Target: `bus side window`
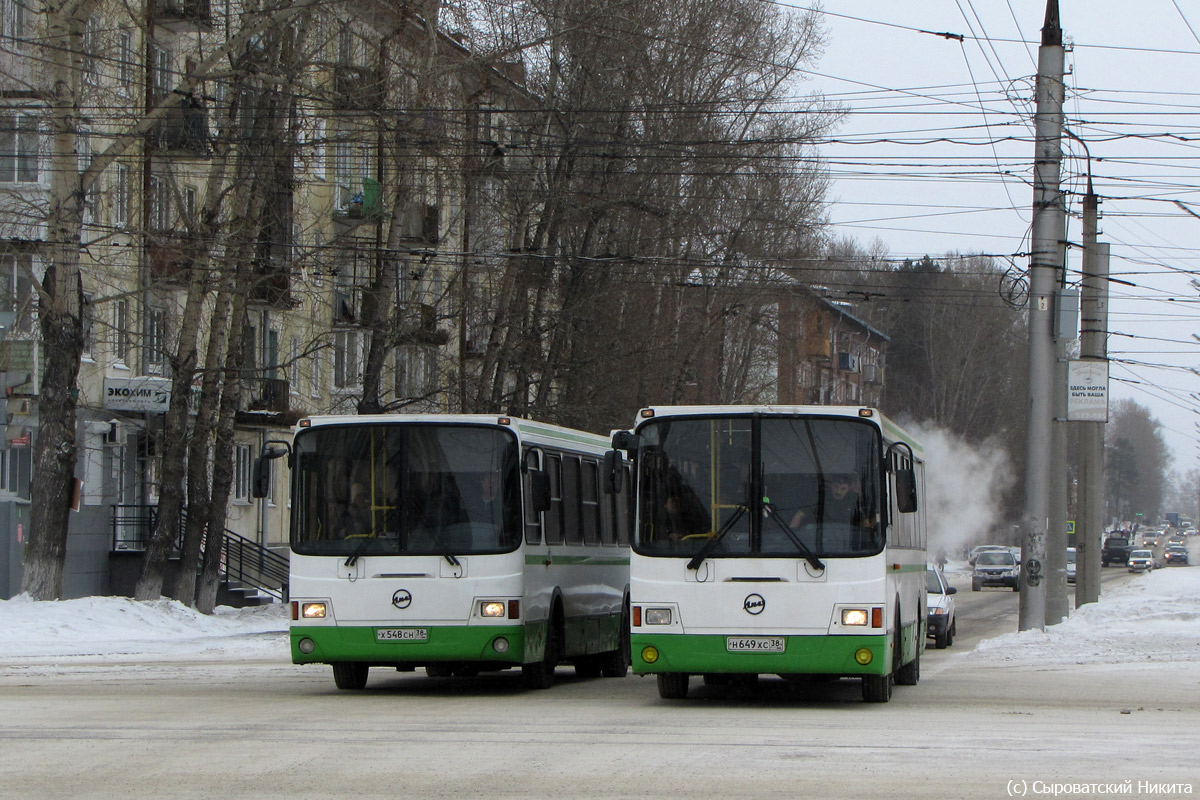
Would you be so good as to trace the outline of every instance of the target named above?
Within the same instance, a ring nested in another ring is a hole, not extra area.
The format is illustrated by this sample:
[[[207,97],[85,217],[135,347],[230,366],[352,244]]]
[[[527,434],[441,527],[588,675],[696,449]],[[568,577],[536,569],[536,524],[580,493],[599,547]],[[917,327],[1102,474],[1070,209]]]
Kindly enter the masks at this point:
[[[581,483],[581,466],[579,456],[564,456],[563,463],[562,501],[563,509],[563,527],[566,543],[571,544],[582,544],[583,540]]]
[[[588,544],[603,544],[600,515],[599,484],[599,470],[597,462],[589,460],[582,463],[581,487],[581,505],[583,541]]]
[[[532,478],[530,473],[541,470],[541,463],[540,454],[535,450],[530,449],[525,452],[525,469],[522,476],[522,488],[525,513],[524,525],[525,539],[528,544],[540,544],[542,540],[542,522],[541,513],[536,509],[532,494]]]
[[[560,544],[563,540],[563,507],[561,457],[557,455],[548,455],[545,460],[545,469],[549,480],[551,499],[550,509],[544,515],[545,532],[545,543],[550,544]]]

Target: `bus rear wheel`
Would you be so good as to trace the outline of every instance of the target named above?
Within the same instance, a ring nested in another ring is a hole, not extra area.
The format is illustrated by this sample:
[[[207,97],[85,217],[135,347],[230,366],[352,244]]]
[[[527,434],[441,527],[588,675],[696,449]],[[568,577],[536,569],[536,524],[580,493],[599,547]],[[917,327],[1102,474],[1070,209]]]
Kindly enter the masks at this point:
[[[685,699],[688,693],[689,675],[685,673],[657,673],[657,680],[658,689],[661,699]]]
[[[356,662],[334,662],[332,666],[335,684],[339,690],[360,690],[364,688],[367,682],[369,670],[369,665]]]

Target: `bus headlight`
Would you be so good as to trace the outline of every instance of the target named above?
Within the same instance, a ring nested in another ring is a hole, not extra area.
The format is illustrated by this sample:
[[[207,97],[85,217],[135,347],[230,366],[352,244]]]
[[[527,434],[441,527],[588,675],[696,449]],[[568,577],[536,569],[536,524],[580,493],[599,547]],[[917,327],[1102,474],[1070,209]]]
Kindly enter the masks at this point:
[[[873,659],[873,653],[867,648],[860,648],[855,652],[854,657],[857,663],[863,666],[870,664]]]
[[[482,601],[480,609],[480,613],[482,617],[500,618],[506,616],[506,604],[502,601]]]
[[[656,663],[659,657],[659,653],[655,647],[651,646],[646,646],[641,653],[642,660],[646,663],[651,664]]]
[[[301,617],[304,619],[322,619],[326,617],[326,603],[322,602],[307,602],[301,604]]]
[[[844,626],[867,626],[869,623],[869,613],[867,609],[849,608],[851,609],[842,609],[841,614],[841,624]]]
[[[493,641],[493,649],[498,653],[502,654],[507,652],[510,646],[510,645],[507,639],[503,637],[499,637]]]
[[[670,625],[672,622],[672,612],[670,608],[646,608],[644,611],[644,621],[646,625]]]

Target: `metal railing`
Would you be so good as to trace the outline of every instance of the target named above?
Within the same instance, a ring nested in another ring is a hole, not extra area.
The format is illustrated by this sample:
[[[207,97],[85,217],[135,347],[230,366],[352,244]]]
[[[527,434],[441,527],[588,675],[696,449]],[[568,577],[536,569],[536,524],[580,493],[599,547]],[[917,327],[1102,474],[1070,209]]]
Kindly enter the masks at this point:
[[[286,601],[288,594],[289,562],[287,558],[226,528],[222,537],[220,574],[226,581],[235,581],[269,595],[279,601]],[[144,551],[157,522],[158,510],[154,505],[117,504],[113,506],[112,525],[112,548],[118,551]],[[172,557],[179,557],[186,528],[186,512],[181,512],[178,528],[172,547]]]

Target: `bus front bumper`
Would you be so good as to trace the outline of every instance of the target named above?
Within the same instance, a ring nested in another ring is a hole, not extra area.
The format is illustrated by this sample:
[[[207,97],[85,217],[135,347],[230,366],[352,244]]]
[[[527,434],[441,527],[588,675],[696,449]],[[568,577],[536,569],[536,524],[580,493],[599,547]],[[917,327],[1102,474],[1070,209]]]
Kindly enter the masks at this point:
[[[720,635],[664,634],[632,634],[631,639],[632,669],[637,674],[670,673],[705,674],[738,673],[769,674],[883,675],[889,671],[890,643],[886,635],[842,636],[817,635],[803,636],[758,637],[783,640],[783,652],[760,652],[731,649],[730,639],[745,639]]]
[[[499,665],[517,665],[522,662],[525,650],[525,626],[464,626],[430,626],[399,629],[377,626],[293,626],[290,631],[292,661],[297,664],[345,662],[362,662],[385,665],[405,665],[446,662],[490,662]]]

